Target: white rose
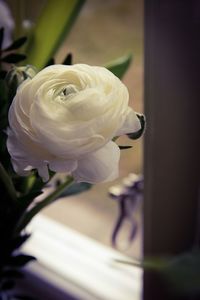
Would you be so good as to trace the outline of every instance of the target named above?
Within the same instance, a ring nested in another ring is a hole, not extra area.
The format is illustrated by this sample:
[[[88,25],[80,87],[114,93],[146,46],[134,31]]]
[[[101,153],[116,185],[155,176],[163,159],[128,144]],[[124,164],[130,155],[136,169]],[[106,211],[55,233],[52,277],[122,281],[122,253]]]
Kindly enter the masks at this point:
[[[48,168],[53,171],[71,173],[77,181],[83,181],[93,183],[114,180],[118,175],[118,166],[120,154],[119,147],[111,140],[116,136],[140,130],[140,123],[135,113],[128,105],[129,96],[127,89],[120,80],[104,67],[94,67],[82,64],[77,64],[72,66],[56,65],[45,68],[34,77],[23,82],[18,89],[9,111],[9,123],[7,147],[11,157],[13,166],[16,172],[21,175],[27,175],[31,169],[37,169],[40,176],[46,181],[49,177]]]

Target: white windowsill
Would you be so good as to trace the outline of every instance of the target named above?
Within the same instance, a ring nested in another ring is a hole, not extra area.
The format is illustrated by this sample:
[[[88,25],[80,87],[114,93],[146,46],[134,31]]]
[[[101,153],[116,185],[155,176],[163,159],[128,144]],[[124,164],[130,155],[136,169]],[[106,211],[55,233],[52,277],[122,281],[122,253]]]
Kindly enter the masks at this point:
[[[81,234],[42,215],[37,215],[28,228],[33,232],[31,239],[25,245],[23,250],[29,254],[37,257],[38,263],[32,263],[27,267],[28,271],[37,276],[44,279],[52,285],[63,292],[69,293],[78,299],[85,300],[137,300],[141,299],[141,293],[142,271],[138,268],[132,266],[120,264],[114,261],[118,259],[127,261],[127,257],[122,255],[118,252],[103,245]]]

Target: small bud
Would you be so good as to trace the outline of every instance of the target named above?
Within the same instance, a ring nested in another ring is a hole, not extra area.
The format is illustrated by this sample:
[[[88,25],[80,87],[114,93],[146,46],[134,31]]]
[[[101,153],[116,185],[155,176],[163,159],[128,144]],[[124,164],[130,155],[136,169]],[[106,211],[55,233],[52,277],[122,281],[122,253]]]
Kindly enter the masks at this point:
[[[36,74],[37,73],[36,68],[30,65],[26,65],[28,66],[18,67],[14,66],[7,74],[5,78],[9,91],[9,96],[8,94],[9,102],[11,103],[14,96],[15,96],[18,86],[24,81],[29,78],[30,79],[32,79]]]
[[[13,83],[14,80],[17,84],[18,87],[22,82],[28,78],[32,79],[35,75],[36,75],[37,71],[35,67],[30,65],[26,65],[28,66],[18,67],[14,66],[8,73],[6,77],[6,80],[9,86],[10,85]]]

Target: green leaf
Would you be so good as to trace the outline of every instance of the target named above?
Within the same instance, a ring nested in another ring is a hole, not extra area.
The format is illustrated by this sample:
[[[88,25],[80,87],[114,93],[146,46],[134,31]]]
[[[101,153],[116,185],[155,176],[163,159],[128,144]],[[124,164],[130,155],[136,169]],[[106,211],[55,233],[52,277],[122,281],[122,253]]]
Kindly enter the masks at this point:
[[[50,58],[46,65],[44,66],[46,67],[52,65],[56,64],[55,63],[55,59],[54,58]]]
[[[31,261],[36,260],[36,258],[32,256],[23,254],[18,254],[20,255],[13,256],[9,259],[8,264],[9,265],[17,267],[22,267],[24,266]]]
[[[0,29],[0,49],[2,49],[2,45],[4,36],[4,29],[2,26]]]
[[[170,285],[173,287],[176,292],[184,295],[187,294],[194,294],[196,293],[200,295],[200,252],[199,250],[197,251],[192,251],[181,255],[176,257],[168,262],[167,266],[163,269],[161,271]]]
[[[19,248],[28,240],[31,235],[29,234],[24,234],[20,236],[18,236],[13,240],[11,242],[11,250],[15,250]]]
[[[30,194],[39,193],[38,196],[42,191],[42,190],[48,183],[51,180],[55,173],[52,173],[52,175],[49,171],[49,177],[50,177],[48,182],[44,182],[40,176],[38,176],[37,172],[31,176],[27,177],[28,180],[27,185],[27,191],[29,195],[26,196],[29,196]]]
[[[27,40],[27,37],[22,37],[18,39],[13,42],[10,46],[3,50],[5,51],[3,52],[8,51],[14,50],[18,49],[24,45]]]
[[[69,187],[63,190],[63,191],[59,196],[58,198],[71,196],[84,192],[88,190],[92,187],[92,184],[83,182],[79,183],[75,183],[73,184]]]
[[[7,104],[8,90],[5,80],[1,79],[0,80],[0,102],[1,108],[0,113],[2,116],[2,113],[6,113],[2,111],[3,106],[6,104]]]
[[[72,65],[72,54],[71,53],[67,54],[67,55],[62,64],[65,65]]]
[[[9,104],[11,104],[16,93],[18,85],[18,81],[17,74],[15,74],[12,76],[11,77],[9,73],[8,72],[6,79],[8,87],[8,100]]]
[[[44,8],[42,13],[33,31],[33,35],[30,39],[27,48],[26,52],[28,57],[27,63],[31,64],[41,69],[45,66],[51,57],[53,57],[57,50],[60,45],[69,32],[75,20],[78,15],[81,8],[85,1],[83,0],[49,0]]]
[[[0,73],[0,79],[5,79],[6,75],[7,75],[7,71],[3,70],[1,70]]]
[[[196,249],[173,257],[150,257],[146,258],[142,261],[128,260],[130,261],[118,260],[114,260],[119,263],[135,266],[142,268],[145,270],[157,273],[162,276],[162,277],[168,285],[168,287],[172,289],[176,294],[184,296],[193,295],[200,295],[200,249]],[[184,299],[188,299],[188,297],[184,297]],[[199,299],[198,297],[194,299]]]
[[[26,55],[22,54],[16,54],[12,53],[12,54],[7,55],[1,58],[1,61],[8,63],[12,63],[15,64],[20,62],[26,59]]]
[[[118,146],[120,150],[123,150],[132,148],[133,147],[128,145],[126,146],[120,145]]]
[[[145,125],[146,123],[144,115],[138,114],[136,114],[139,120],[141,125],[141,129],[139,131],[132,133],[127,134],[127,135],[130,139],[135,140],[141,137],[144,132],[145,128]]]
[[[19,206],[25,207],[26,208],[28,204],[28,207],[30,203],[37,197],[43,193],[43,191],[41,190],[37,190],[39,191],[33,191],[25,195],[20,197],[19,199],[18,197]]]
[[[119,78],[121,79],[124,75],[128,69],[132,61],[132,55],[130,54],[125,56],[124,56],[113,61],[106,65],[105,67],[109,70],[115,75]]]
[[[146,270],[152,271],[157,273],[162,276],[165,281],[168,285],[169,288],[173,289],[174,292],[183,296],[190,295],[200,295],[200,250],[199,249],[195,250],[192,250],[188,252],[180,254],[173,257],[153,257],[145,258],[143,262],[140,263],[141,267],[142,267]]]
[[[15,233],[19,234],[20,233],[22,229],[24,229],[27,225],[37,213],[39,213],[42,209],[46,207],[54,201],[59,198],[59,197],[62,193],[67,187],[69,188],[71,184],[72,184],[74,180],[73,177],[69,176],[66,179],[66,181],[58,186],[53,192],[44,199],[31,208],[29,211],[24,214],[17,224],[15,229]]]
[[[11,179],[9,175],[2,164],[1,162],[0,165],[0,182],[2,182],[2,183],[6,189],[9,196],[10,196],[9,198],[12,203],[16,204],[17,197],[16,194],[15,188]]]

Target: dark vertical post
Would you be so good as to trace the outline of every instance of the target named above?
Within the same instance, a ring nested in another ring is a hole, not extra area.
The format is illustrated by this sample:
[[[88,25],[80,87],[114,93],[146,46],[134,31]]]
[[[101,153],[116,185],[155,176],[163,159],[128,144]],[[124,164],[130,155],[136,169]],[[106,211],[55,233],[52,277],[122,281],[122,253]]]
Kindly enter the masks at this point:
[[[194,242],[196,232],[199,179],[199,164],[200,150],[199,146],[200,128],[200,80],[198,76],[200,72],[199,63],[200,51],[199,44],[200,22],[200,6],[198,1],[183,1],[177,0],[169,1],[145,0],[145,112],[147,120],[147,128],[145,136],[144,165],[145,186],[144,213],[144,256],[162,256],[167,254],[174,255],[190,249]],[[168,289],[162,285],[160,279],[152,274],[144,272],[143,300],[162,300],[179,299],[168,294]]]

